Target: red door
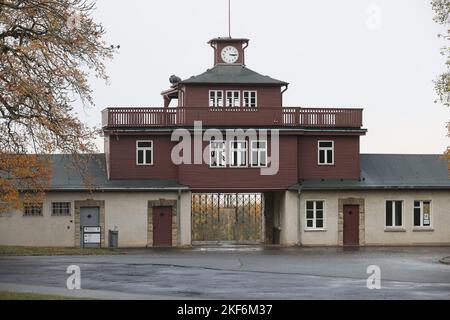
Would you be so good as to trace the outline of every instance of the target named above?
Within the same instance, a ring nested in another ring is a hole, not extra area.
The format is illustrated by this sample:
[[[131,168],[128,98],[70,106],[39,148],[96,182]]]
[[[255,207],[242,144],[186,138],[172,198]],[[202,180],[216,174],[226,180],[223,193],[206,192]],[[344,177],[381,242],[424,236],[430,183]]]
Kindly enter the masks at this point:
[[[355,245],[355,246],[359,245],[359,205],[345,205],[344,208],[344,237],[343,242],[344,240],[344,245]]]
[[[168,247],[172,246],[172,207],[153,207],[153,246],[159,246]]]

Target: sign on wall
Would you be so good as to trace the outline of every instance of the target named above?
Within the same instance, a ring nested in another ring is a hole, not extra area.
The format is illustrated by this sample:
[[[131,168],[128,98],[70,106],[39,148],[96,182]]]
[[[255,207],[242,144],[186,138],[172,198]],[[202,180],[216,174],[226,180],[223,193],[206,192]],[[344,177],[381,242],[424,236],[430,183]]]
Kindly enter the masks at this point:
[[[84,243],[87,244],[100,244],[101,242],[101,234],[99,233],[91,233],[87,234],[84,234]]]

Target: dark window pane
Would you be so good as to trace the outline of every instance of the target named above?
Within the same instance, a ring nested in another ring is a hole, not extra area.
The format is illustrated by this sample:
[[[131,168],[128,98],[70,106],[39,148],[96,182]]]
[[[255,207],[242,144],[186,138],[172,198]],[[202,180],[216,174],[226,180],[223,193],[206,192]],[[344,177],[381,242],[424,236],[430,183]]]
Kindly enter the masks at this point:
[[[420,208],[415,208],[414,211],[414,226],[418,226],[422,225],[420,223]]]
[[[151,148],[152,146],[152,142],[138,142],[138,147],[141,148]]]
[[[311,210],[307,210],[307,219],[313,219],[314,217],[314,212]]]
[[[332,164],[333,162],[333,152],[332,150],[328,150],[327,153],[327,164]]]
[[[316,213],[316,218],[319,219],[323,219],[323,211],[321,210],[317,210]]]
[[[138,164],[143,164],[144,162],[144,152],[141,150],[139,150],[138,153]]]
[[[419,201],[415,201],[414,204],[415,207],[420,207],[420,202]]]
[[[393,225],[392,220],[392,201],[387,201],[386,204],[386,226],[391,226]]]
[[[402,226],[402,202],[398,201],[396,201],[395,204],[395,214],[396,220],[395,218],[396,226]]]
[[[323,220],[317,220],[316,223],[316,227],[319,228],[323,228]]]
[[[319,162],[320,164],[324,164],[325,162],[325,151],[321,150],[319,153]]]
[[[312,228],[313,226],[313,221],[311,220],[307,220],[307,226],[308,228]]]
[[[316,203],[316,209],[318,210],[322,210],[323,208],[323,201],[319,201],[317,202]]]
[[[320,147],[323,148],[331,148],[333,147],[333,143],[331,142],[320,142]]]
[[[314,202],[310,201],[308,201],[307,204],[307,209],[309,210],[313,210],[314,208]]]
[[[146,153],[146,164],[151,164],[152,162],[152,154],[150,150],[147,150]]]

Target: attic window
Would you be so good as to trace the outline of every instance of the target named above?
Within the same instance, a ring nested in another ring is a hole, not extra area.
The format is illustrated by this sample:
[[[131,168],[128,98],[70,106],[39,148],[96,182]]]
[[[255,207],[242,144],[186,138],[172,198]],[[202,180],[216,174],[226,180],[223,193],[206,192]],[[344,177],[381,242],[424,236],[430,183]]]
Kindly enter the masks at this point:
[[[321,165],[334,165],[334,141],[319,141],[318,144],[318,164]]]
[[[136,164],[139,165],[153,165],[153,141],[137,141],[136,144]]]

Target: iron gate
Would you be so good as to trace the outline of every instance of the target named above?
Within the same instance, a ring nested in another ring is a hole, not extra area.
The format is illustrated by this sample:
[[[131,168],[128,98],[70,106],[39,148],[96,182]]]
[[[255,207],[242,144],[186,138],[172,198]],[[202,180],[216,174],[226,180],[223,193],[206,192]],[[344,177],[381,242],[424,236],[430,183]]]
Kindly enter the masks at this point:
[[[197,243],[202,242],[213,242],[218,243],[222,242],[245,243],[259,243],[263,242],[263,229],[264,203],[264,198],[263,194],[221,193],[210,193],[206,194],[192,194],[192,241]]]

